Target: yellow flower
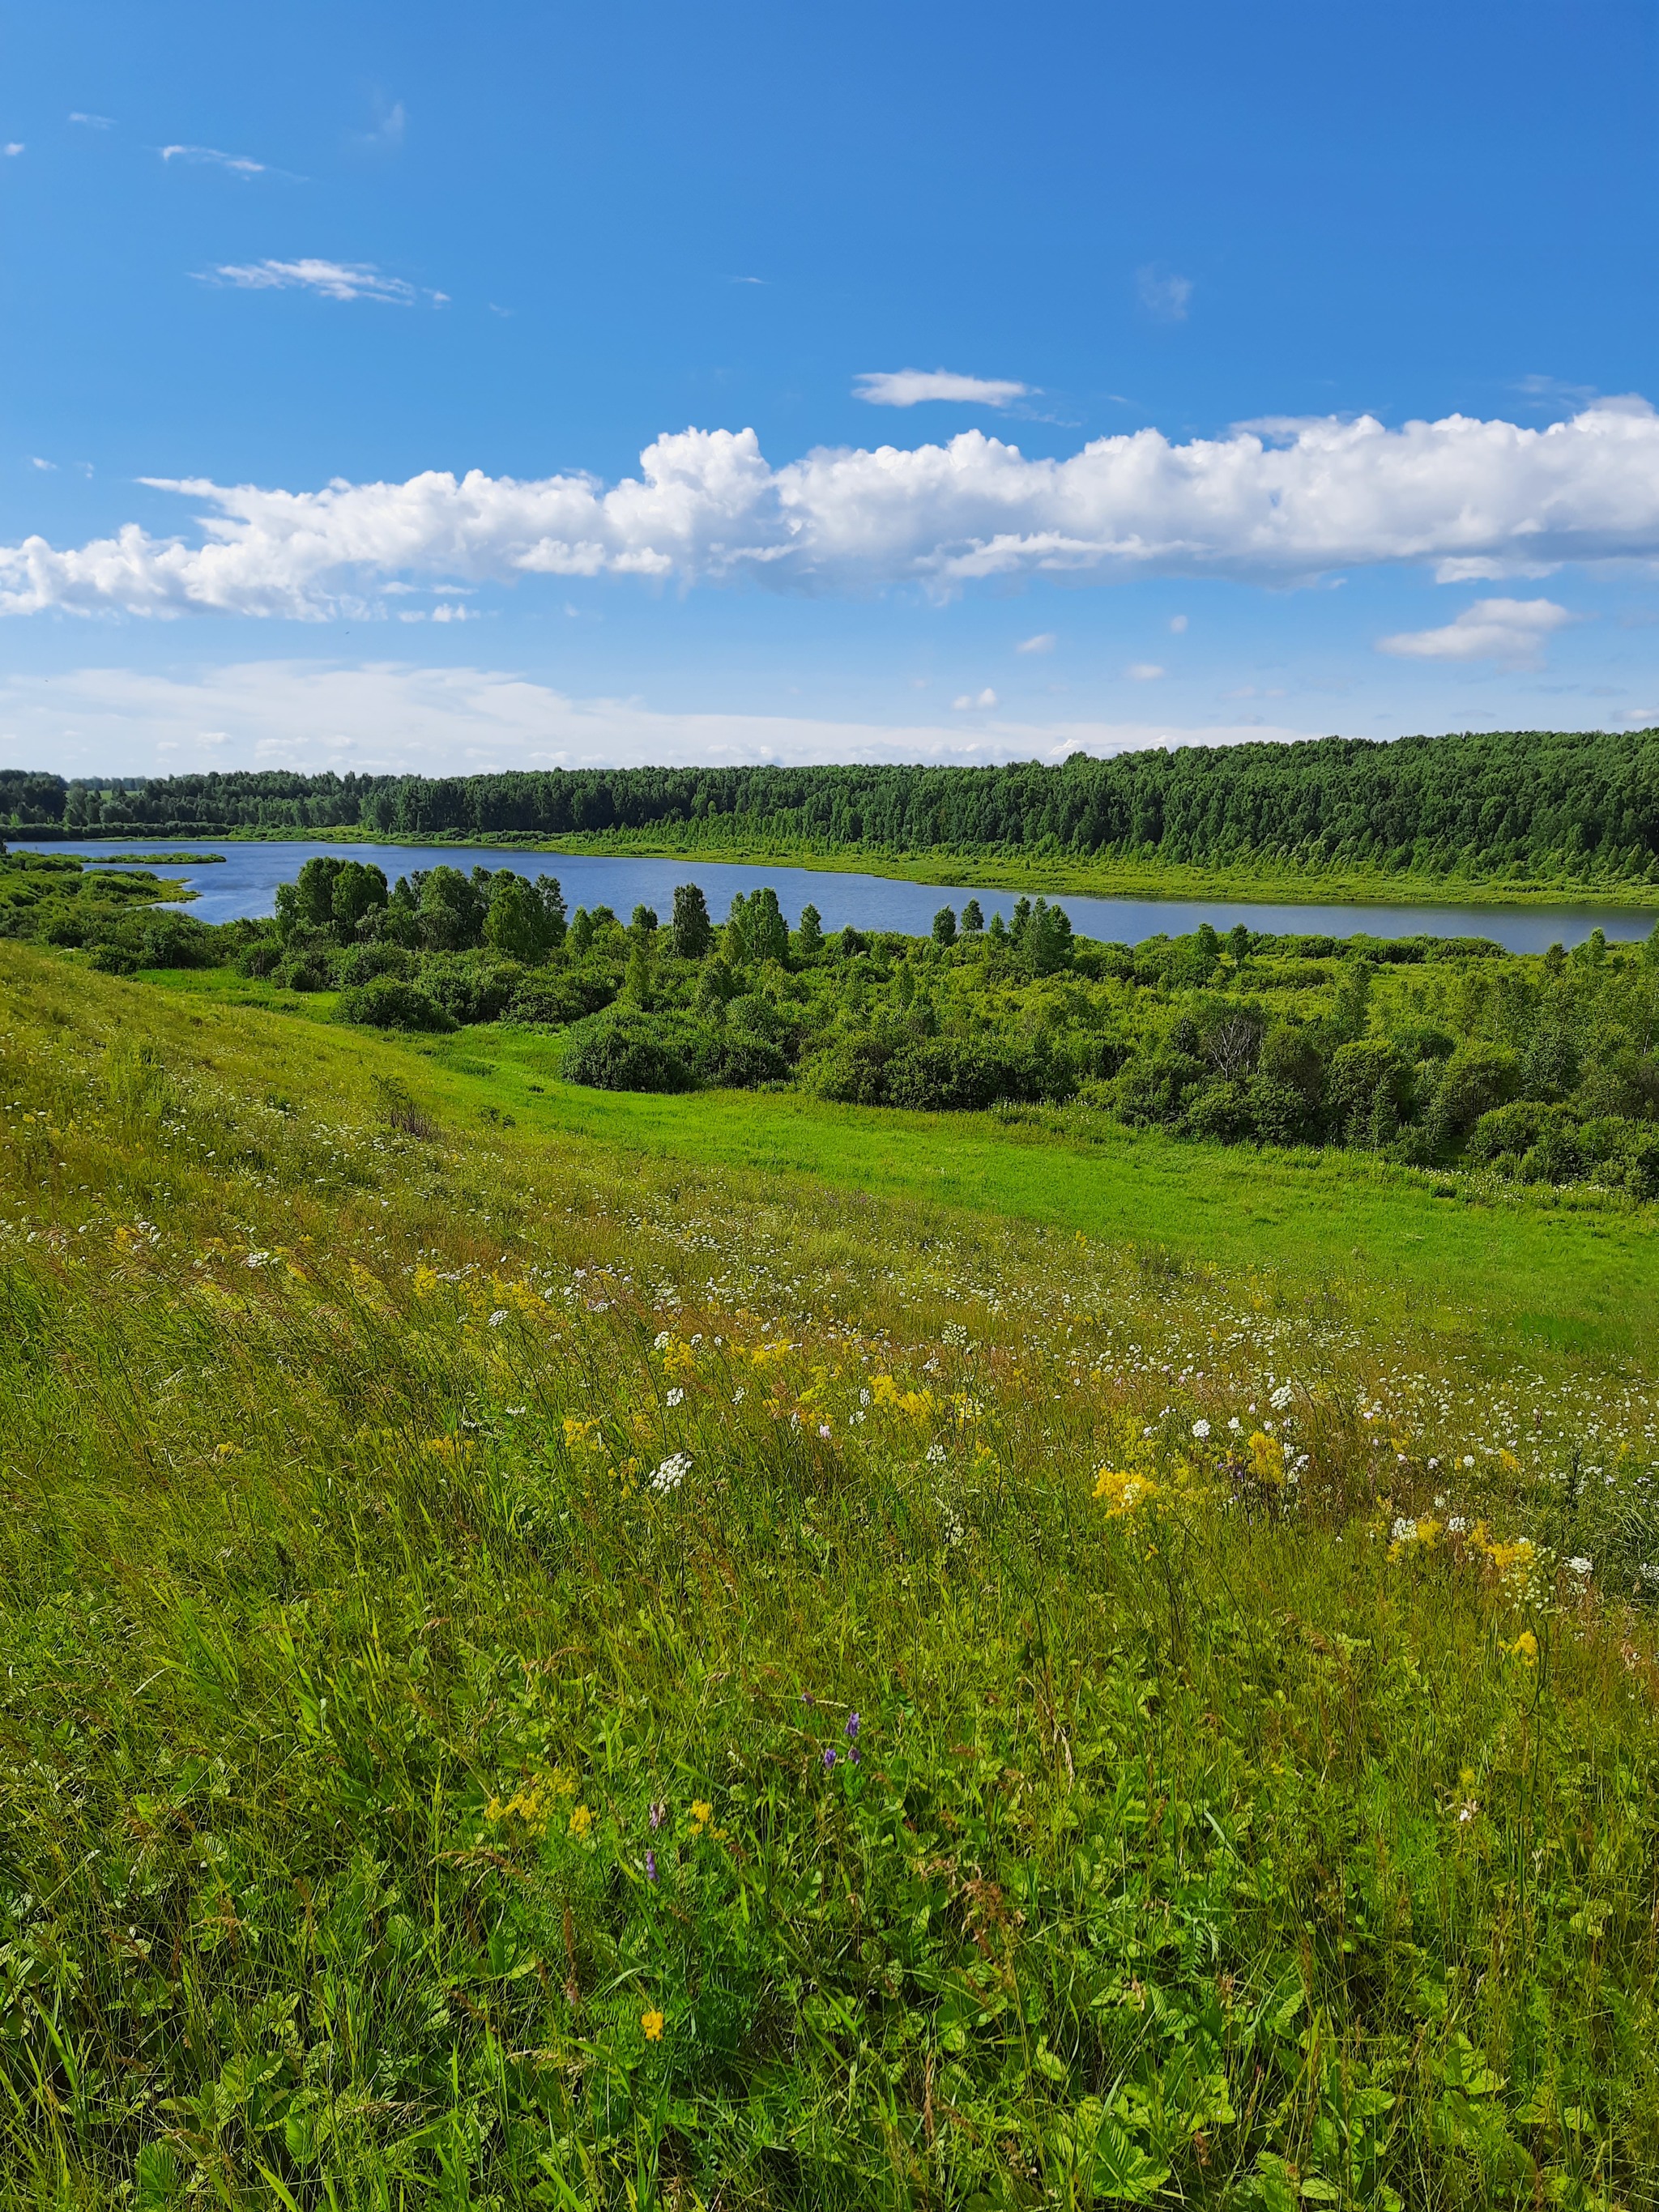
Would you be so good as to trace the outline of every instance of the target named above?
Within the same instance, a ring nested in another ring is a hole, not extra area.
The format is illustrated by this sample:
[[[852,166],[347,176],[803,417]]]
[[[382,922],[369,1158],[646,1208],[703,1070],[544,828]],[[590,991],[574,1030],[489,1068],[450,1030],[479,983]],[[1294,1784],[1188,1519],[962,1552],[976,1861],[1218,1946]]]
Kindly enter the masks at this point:
[[[1534,1665],[1537,1660],[1538,1646],[1536,1637],[1530,1630],[1523,1630],[1512,1643],[1501,1648],[1509,1654],[1518,1656],[1528,1666]]]
[[[586,1838],[592,1827],[594,1814],[585,1804],[579,1803],[572,1810],[568,1826],[568,1832],[580,1839]]]
[[[712,1815],[712,1804],[706,1801],[694,1801],[691,1808],[691,1818],[701,1827],[708,1822]]]
[[[1103,1468],[1098,1473],[1093,1493],[1095,1498],[1107,1502],[1108,1517],[1122,1517],[1132,1514],[1146,1500],[1157,1495],[1158,1486],[1149,1476]]]
[[[649,2009],[641,2014],[641,2023],[646,2040],[653,2042],[661,2041],[664,2027],[664,2015],[659,2010]]]
[[[1277,1485],[1284,1480],[1284,1448],[1277,1439],[1259,1430],[1249,1437],[1248,1443],[1253,1475],[1260,1483]]]

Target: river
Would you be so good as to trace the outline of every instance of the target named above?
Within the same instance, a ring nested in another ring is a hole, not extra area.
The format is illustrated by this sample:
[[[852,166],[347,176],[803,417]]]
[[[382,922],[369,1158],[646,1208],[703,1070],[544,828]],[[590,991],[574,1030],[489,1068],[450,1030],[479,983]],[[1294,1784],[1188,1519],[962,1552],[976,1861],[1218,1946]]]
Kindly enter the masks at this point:
[[[97,860],[123,860],[145,850],[223,852],[223,860],[156,869],[198,891],[189,910],[205,922],[272,915],[276,888],[314,854],[375,862],[388,877],[442,865],[469,870],[475,865],[558,877],[569,908],[608,905],[625,921],[641,902],[668,921],[676,884],[699,883],[715,921],[723,919],[734,893],[771,884],[792,926],[806,903],[816,905],[826,931],[846,926],[925,935],[938,908],[976,896],[988,921],[994,910],[1009,916],[1019,893],[972,884],[938,885],[858,873],[674,858],[517,853],[501,849],[306,842],[157,844],[150,849],[132,841],[86,840],[71,849]],[[1234,899],[1099,898],[1055,893],[1079,935],[1103,941],[1135,944],[1158,933],[1186,934],[1206,921],[1223,933],[1241,921],[1254,930],[1279,933],[1477,936],[1497,941],[1513,951],[1537,952],[1556,941],[1571,947],[1600,927],[1611,940],[1645,939],[1656,924],[1654,915],[1630,908],[1274,903]]]

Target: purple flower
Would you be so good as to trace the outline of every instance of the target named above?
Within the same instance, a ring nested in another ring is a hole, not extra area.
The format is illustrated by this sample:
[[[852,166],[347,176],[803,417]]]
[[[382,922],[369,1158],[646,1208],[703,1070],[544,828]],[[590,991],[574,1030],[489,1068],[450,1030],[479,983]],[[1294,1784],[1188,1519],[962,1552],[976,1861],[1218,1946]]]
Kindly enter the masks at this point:
[[[650,1828],[653,1833],[659,1830],[665,1814],[665,1804],[661,1801],[653,1801],[650,1805],[648,1814]]]
[[[826,1747],[823,1754],[823,1763],[826,1771],[832,1769],[837,1762],[838,1755],[834,1747]]]
[[[849,1714],[846,1725],[846,1733],[850,1740],[856,1741],[860,1733],[860,1721],[859,1713],[855,1711]]]
[[[653,1850],[647,1850],[645,1863],[645,1869],[647,1881],[653,1885],[657,1884],[659,1878],[656,1856]]]
[[[849,1750],[848,1756],[850,1763],[856,1765],[860,1764],[860,1754],[858,1748],[854,1747]]]

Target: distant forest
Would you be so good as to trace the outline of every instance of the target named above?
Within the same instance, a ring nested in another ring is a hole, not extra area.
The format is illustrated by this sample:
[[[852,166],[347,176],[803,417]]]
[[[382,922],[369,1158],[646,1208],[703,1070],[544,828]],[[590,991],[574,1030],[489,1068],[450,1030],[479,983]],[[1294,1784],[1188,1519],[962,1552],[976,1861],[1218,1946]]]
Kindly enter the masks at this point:
[[[514,772],[457,777],[243,772],[100,781],[0,770],[0,830],[162,839],[250,831],[277,836],[353,828],[369,836],[485,838],[575,836],[623,842],[655,837],[678,848],[885,854],[933,853],[1225,867],[1264,864],[1424,875],[1659,882],[1659,729],[1632,732],[1508,732],[1139,751],[1101,759],[1078,753],[1060,765],[761,767]]]

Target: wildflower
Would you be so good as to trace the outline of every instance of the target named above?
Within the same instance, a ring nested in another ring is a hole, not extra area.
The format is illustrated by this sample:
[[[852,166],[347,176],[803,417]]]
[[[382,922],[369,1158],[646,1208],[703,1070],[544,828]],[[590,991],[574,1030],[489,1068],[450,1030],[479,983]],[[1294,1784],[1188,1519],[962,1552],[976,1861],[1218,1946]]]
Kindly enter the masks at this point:
[[[1576,1577],[1582,1578],[1589,1577],[1593,1571],[1593,1561],[1588,1558],[1580,1555],[1571,1558],[1566,1564],[1569,1571]]]
[[[487,1317],[487,1326],[492,1328],[498,1328],[508,1316],[507,1309],[499,1309],[491,1312]]]
[[[834,1768],[837,1762],[838,1753],[834,1747],[827,1747],[823,1753],[823,1764],[826,1771]]]
[[[845,1726],[845,1731],[849,1739],[857,1741],[860,1730],[860,1717],[857,1711],[854,1711],[849,1715]]]
[[[1270,1395],[1269,1402],[1275,1411],[1282,1412],[1289,1407],[1294,1395],[1294,1386],[1287,1381],[1274,1389]]]
[[[1098,1474],[1093,1496],[1108,1500],[1108,1517],[1121,1517],[1133,1513],[1143,1501],[1157,1494],[1157,1486],[1149,1477],[1103,1468]]]
[[[659,2010],[649,2009],[641,2014],[641,2024],[646,2040],[652,2042],[659,2042],[662,2038],[665,2022],[663,2014]]]
[[[1207,1419],[1200,1419],[1193,1422],[1191,1431],[1194,1437],[1201,1441],[1207,1438],[1212,1431]]]
[[[649,1806],[648,1814],[649,1826],[653,1833],[659,1831],[666,1809],[664,1801],[653,1801]]]
[[[667,1393],[665,1402],[668,1407],[672,1408],[678,1406],[684,1401],[684,1392],[681,1387],[675,1387]]]
[[[665,1350],[672,1340],[671,1332],[665,1330],[657,1334],[653,1340],[653,1349],[659,1352]]]
[[[1235,1434],[1242,1432],[1243,1424],[1237,1416],[1230,1417],[1227,1425],[1229,1431]]]
[[[831,1436],[831,1428],[830,1423],[819,1423],[818,1432],[820,1438],[829,1440]]]
[[[585,1839],[591,1832],[593,1820],[592,1810],[584,1804],[579,1803],[574,1808],[569,1819],[568,1833],[579,1839]]]
[[[647,1849],[645,1859],[645,1869],[647,1881],[654,1887],[659,1881],[658,1864],[654,1850]]]
[[[713,1805],[708,1801],[696,1800],[693,1802],[690,1810],[692,1820],[699,1828],[707,1826],[712,1817]]]
[[[1500,1647],[1508,1654],[1520,1657],[1528,1666],[1535,1665],[1538,1654],[1538,1645],[1535,1635],[1529,1630],[1522,1630],[1512,1644]]]
[[[1469,1525],[1467,1517],[1462,1515],[1454,1515],[1449,1517],[1446,1525],[1449,1534],[1462,1535],[1467,1532]]]
[[[651,1487],[659,1496],[665,1497],[676,1491],[690,1470],[692,1463],[690,1455],[678,1452],[666,1459],[658,1467],[650,1478]]]

